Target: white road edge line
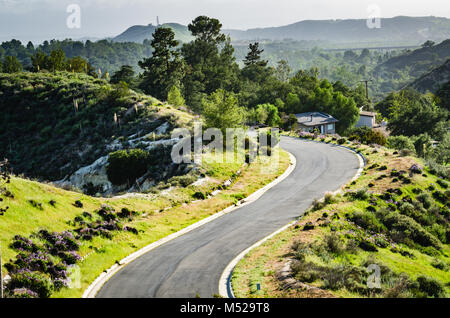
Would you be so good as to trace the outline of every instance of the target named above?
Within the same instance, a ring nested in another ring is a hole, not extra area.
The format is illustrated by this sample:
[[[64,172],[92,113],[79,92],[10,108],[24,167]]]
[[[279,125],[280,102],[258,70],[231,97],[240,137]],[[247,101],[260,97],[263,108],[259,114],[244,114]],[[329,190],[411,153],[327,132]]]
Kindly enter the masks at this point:
[[[221,276],[219,283],[219,295],[224,298],[235,298],[232,286],[231,280],[234,268],[238,263],[241,260],[252,250],[278,234],[284,231],[297,222],[297,219],[284,226],[278,230],[259,241],[241,253],[228,264]],[[359,168],[357,172],[353,178],[348,182],[350,183],[354,181],[360,177],[364,168],[365,164],[365,160],[362,154],[355,151],[347,147],[339,145],[335,145],[341,148],[345,149],[351,152],[356,155],[359,161]],[[341,188],[331,193],[335,195],[342,192]],[[322,200],[325,198],[323,196]]]
[[[183,229],[159,240],[150,244],[128,256],[120,261],[119,264],[115,264],[105,272],[99,275],[89,287],[83,293],[82,298],[95,298],[96,295],[107,281],[123,268],[133,261],[152,250],[174,239],[183,235],[208,223],[216,219],[236,210],[244,206],[252,203],[259,199],[264,193],[288,177],[294,170],[296,166],[296,158],[288,152],[290,159],[290,164],[283,174],[273,181],[262,188],[256,191],[243,200],[246,203],[236,206],[231,206]]]

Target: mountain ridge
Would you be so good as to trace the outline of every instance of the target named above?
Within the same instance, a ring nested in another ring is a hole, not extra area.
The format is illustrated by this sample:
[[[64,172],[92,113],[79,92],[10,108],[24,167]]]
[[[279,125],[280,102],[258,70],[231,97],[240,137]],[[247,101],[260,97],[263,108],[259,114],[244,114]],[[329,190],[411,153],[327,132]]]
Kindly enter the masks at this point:
[[[224,29],[223,32],[231,37],[233,41],[258,40],[270,40],[274,41],[287,39],[299,41],[304,40],[322,40],[336,43],[349,42],[374,41],[393,44],[397,42],[417,44],[422,43],[428,39],[440,41],[450,37],[450,19],[443,17],[420,17],[399,16],[381,19],[381,28],[373,29],[367,28],[366,19],[305,20],[283,26],[259,28],[251,28],[246,30],[230,29]],[[112,40],[119,42],[141,42],[145,39],[150,39],[157,26],[150,24],[146,26],[142,25],[131,26]],[[167,23],[162,25],[171,27],[175,32],[177,41],[188,42],[193,39],[186,26],[178,23]]]

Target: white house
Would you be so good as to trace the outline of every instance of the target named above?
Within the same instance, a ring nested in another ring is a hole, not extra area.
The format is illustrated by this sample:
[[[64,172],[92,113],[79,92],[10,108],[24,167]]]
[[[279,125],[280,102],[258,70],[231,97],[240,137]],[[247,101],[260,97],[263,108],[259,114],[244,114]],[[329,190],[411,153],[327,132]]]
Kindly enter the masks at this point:
[[[374,128],[376,125],[376,117],[377,113],[374,112],[360,111],[360,117],[358,122],[356,125],[356,127],[361,127],[365,126],[367,127]]]

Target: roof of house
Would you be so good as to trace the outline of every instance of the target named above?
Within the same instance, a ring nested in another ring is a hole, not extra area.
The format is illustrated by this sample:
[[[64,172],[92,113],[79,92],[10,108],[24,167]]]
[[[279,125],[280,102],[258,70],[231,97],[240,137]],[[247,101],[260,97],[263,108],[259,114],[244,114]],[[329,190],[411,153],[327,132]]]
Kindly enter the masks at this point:
[[[376,112],[360,111],[360,116],[375,117],[376,117],[377,113]]]
[[[339,121],[330,115],[322,112],[305,112],[307,113],[302,113],[294,115],[298,118],[297,119],[298,123],[303,125],[306,126],[315,126],[334,123],[338,122]]]

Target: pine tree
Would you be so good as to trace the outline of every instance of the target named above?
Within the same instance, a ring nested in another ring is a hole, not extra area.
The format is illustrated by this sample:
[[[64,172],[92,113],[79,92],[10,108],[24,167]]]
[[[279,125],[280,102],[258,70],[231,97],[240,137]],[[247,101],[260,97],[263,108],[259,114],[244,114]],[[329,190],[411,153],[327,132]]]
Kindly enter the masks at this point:
[[[250,43],[249,46],[249,51],[243,63],[247,66],[255,65],[263,67],[267,67],[268,61],[264,60],[262,60],[261,55],[264,51],[264,50],[259,48],[259,42],[252,43]]]
[[[139,66],[144,69],[143,81],[141,87],[145,92],[157,98],[162,99],[166,98],[169,90],[174,85],[178,85],[184,76],[185,72],[184,62],[180,59],[180,55],[176,48],[179,42],[175,40],[175,34],[171,28],[160,27],[155,31],[151,44],[154,50],[153,54],[151,57],[139,62]]]

